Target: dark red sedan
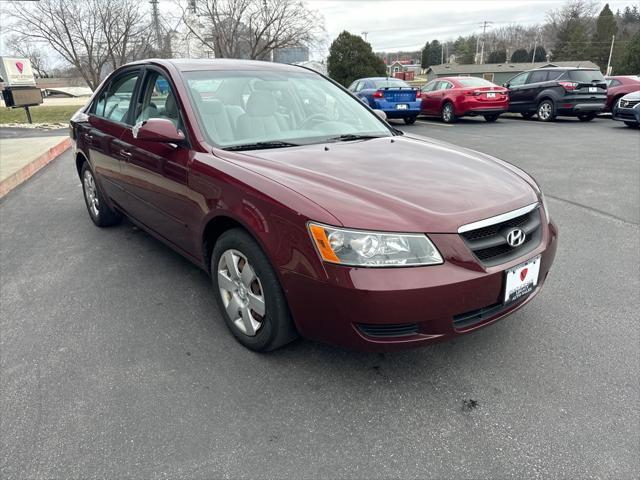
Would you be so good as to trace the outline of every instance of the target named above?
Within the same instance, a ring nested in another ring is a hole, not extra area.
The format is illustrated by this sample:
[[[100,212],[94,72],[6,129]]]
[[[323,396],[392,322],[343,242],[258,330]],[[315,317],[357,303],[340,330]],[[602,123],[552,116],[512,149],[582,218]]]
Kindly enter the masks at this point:
[[[433,80],[425,85],[421,91],[421,114],[439,116],[445,123],[454,123],[459,117],[468,116],[483,116],[489,122],[495,122],[500,115],[508,110],[509,101],[508,89],[481,78],[475,77],[444,77]]]
[[[605,77],[607,84],[607,99],[605,109],[604,111],[612,111],[622,97],[627,94],[640,90],[640,77],[636,76],[612,76],[608,77]]]
[[[299,336],[357,349],[384,350],[424,344],[469,332],[491,323],[527,304],[542,288],[556,253],[557,228],[550,220],[542,192],[530,176],[509,163],[476,152],[401,134],[345,89],[317,73],[304,68],[270,63],[231,60],[149,60],[123,66],[108,77],[87,104],[71,120],[71,135],[75,143],[75,160],[90,218],[100,228],[115,224],[125,216],[212,275],[213,292],[228,328],[245,347],[261,351],[274,349]]]

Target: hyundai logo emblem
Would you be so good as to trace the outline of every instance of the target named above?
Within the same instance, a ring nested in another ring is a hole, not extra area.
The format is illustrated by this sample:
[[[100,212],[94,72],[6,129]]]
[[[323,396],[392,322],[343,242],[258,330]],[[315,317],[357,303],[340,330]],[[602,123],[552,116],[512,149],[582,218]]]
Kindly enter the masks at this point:
[[[509,231],[506,236],[507,243],[512,247],[517,247],[523,244],[525,240],[526,236],[525,232],[519,228],[514,228]]]

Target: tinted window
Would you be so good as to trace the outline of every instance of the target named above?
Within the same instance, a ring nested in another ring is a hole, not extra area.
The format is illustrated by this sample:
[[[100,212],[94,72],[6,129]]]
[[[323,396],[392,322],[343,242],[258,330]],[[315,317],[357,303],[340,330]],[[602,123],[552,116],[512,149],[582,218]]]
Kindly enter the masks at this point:
[[[100,117],[117,122],[123,123],[127,123],[127,117],[136,83],[139,76],[139,72],[132,72],[117,78],[110,82],[109,86],[102,91],[95,106],[94,114]]]
[[[440,81],[435,89],[436,90],[443,90],[448,89],[453,87],[453,86],[450,82],[446,81]]]
[[[584,83],[589,83],[594,82],[603,83],[605,82],[604,78],[602,74],[599,70],[572,70],[568,72],[569,78],[577,82]]]
[[[495,85],[491,82],[482,78],[474,77],[462,77],[457,79],[456,81],[464,87],[484,87],[493,86]]]
[[[544,82],[548,80],[549,78],[549,73],[551,72],[544,70],[543,70],[532,71],[528,79],[527,83],[535,83]]]
[[[389,78],[390,79],[378,80],[373,80],[374,87],[378,89],[383,88],[390,87],[390,88],[409,87],[409,85],[403,81],[395,79]]]
[[[526,72],[521,74],[514,77],[508,82],[510,86],[519,86],[524,84],[526,79],[528,75],[528,72]]]
[[[438,83],[438,81],[433,81],[429,83],[421,90],[424,92],[429,92],[435,90],[435,88]]]

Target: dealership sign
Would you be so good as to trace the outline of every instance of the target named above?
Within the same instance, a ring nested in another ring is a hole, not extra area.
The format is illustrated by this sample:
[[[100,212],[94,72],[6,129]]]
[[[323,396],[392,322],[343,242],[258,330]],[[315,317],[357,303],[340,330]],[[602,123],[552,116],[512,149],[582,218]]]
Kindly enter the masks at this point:
[[[5,87],[31,86],[35,86],[36,83],[30,61],[26,58],[4,57],[0,57],[0,75],[4,82]]]

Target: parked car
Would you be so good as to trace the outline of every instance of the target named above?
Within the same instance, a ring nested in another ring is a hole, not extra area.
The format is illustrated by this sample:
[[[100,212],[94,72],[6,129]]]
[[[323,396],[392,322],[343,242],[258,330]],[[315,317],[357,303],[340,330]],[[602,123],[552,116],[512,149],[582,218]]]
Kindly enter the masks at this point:
[[[520,73],[511,79],[503,85],[509,89],[509,112],[518,112],[527,119],[537,115],[538,121],[552,121],[558,116],[573,116],[582,121],[590,121],[606,108],[607,88],[606,82],[599,70],[582,68],[545,67]]]
[[[629,127],[636,128],[640,125],[640,91],[635,91],[622,97],[614,107],[612,118],[613,120],[622,121]]]
[[[605,77],[608,87],[605,111],[612,111],[617,102],[626,94],[640,90],[640,77],[636,76],[612,76],[608,77]]]
[[[500,115],[508,110],[508,90],[489,81],[478,77],[442,77],[431,81],[424,86],[421,91],[421,114],[440,116],[445,123],[455,123],[459,117],[483,115],[486,121],[495,122]]]
[[[557,228],[550,219],[543,194],[532,177],[511,164],[483,154],[408,135],[394,129],[342,87],[315,72],[296,66],[265,62],[220,59],[216,60],[148,60],[131,63],[114,71],[97,90],[89,102],[73,116],[70,126],[74,157],[90,219],[100,228],[116,224],[124,216],[211,274],[214,295],[227,326],[240,343],[253,350],[264,351],[280,347],[298,336],[363,350],[388,350],[420,345],[457,336],[490,324],[525,306],[539,292],[553,263],[557,244]],[[165,82],[169,86],[163,93],[157,87]]]
[[[354,81],[349,87],[349,90],[373,109],[384,111],[388,119],[398,119],[402,118],[406,124],[414,124],[420,112],[420,95],[419,88],[410,86],[402,80],[384,77],[375,77],[373,78],[365,78]]]

